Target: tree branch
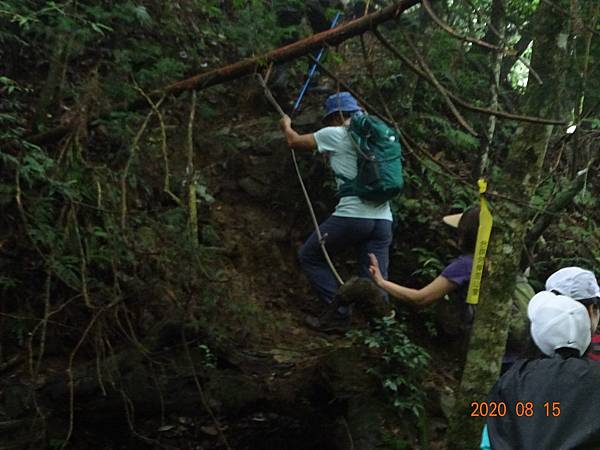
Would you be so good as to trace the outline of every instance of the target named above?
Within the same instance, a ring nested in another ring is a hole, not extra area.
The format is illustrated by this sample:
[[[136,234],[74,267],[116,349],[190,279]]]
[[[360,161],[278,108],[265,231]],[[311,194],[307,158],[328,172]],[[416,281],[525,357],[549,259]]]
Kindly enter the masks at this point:
[[[448,95],[448,91],[439,82],[410,38],[407,33],[402,33],[405,40],[418,60],[419,64],[430,82],[440,94],[443,98],[454,116],[461,126],[473,136],[478,137],[478,133],[471,127],[457,109],[453,102]]]
[[[493,115],[511,120],[534,123],[556,125],[563,125],[567,123],[566,121],[536,117],[513,114],[502,111],[496,111],[492,109],[479,107],[469,103],[456,95],[442,86],[450,98],[457,104],[466,109],[484,114]],[[376,29],[372,31],[386,48],[408,66],[411,70],[431,84],[433,83],[426,73],[405,56],[398,50]]]
[[[147,115],[141,126],[135,136],[130,147],[130,153],[121,176],[121,212],[120,223],[123,230],[125,230],[127,209],[127,179],[129,170],[134,158],[141,138],[148,124],[150,119],[154,113],[152,109]],[[165,97],[164,96],[156,103],[156,108],[158,109],[162,103]]]
[[[146,100],[156,115],[159,122],[161,133],[161,150],[163,158],[165,174],[164,173],[163,191],[167,194],[179,205],[181,205],[181,201],[170,189],[170,176],[169,161],[167,149],[167,143],[166,126],[162,114],[157,106],[147,95],[142,89],[137,89]]]
[[[398,133],[400,134],[400,128],[397,122],[394,118],[387,104],[379,87],[375,76],[373,64],[369,56],[368,50],[365,41],[363,34],[362,36],[361,34],[360,39],[362,54],[372,86],[375,91],[378,98],[380,104],[383,108],[389,121],[391,122]]]
[[[588,163],[588,167],[578,172],[576,177],[570,182],[566,189],[558,193],[554,200],[548,205],[533,226],[528,232],[525,240],[526,248],[531,248],[551,223],[554,216],[568,206],[573,200],[576,195],[582,190],[589,175],[590,169],[595,168],[599,157],[595,157]]]
[[[283,47],[276,49],[257,57],[240,61],[234,64],[194,76],[182,81],[170,85],[160,90],[154,91],[150,96],[159,96],[163,94],[177,94],[185,90],[194,89],[201,89],[235,79],[256,72],[259,68],[267,65],[271,62],[279,63],[295,59],[321,47],[325,44],[336,45],[352,37],[363,33],[382,23],[395,18],[411,7],[419,3],[419,0],[401,0],[377,12],[372,13],[335,28],[313,35]]]
[[[534,77],[539,84],[543,84],[541,77],[537,73],[531,66],[529,62],[522,56],[522,52],[518,49],[512,49],[509,56],[513,56],[526,66],[529,71]],[[491,23],[489,23],[488,28],[498,39],[501,44],[506,44],[506,40],[502,33]],[[474,11],[480,19],[484,21],[489,21],[470,0],[466,0],[466,3],[473,8]]]
[[[187,132],[187,164],[186,169],[188,193],[188,221],[190,236],[195,247],[199,244],[198,237],[198,222],[197,199],[196,191],[197,177],[194,168],[194,163],[193,158],[194,154],[193,139],[193,129],[195,116],[197,92],[193,90],[192,94]]]
[[[198,90],[231,81],[256,72],[260,68],[266,66],[270,63],[281,63],[298,58],[320,48],[325,44],[336,45],[352,37],[363,33],[382,23],[396,18],[405,11],[420,2],[420,0],[400,0],[379,11],[364,16],[337,27],[308,37],[288,45],[270,51],[262,55],[244,60],[185,79],[149,93],[150,98],[157,99],[164,95],[176,95],[186,90]],[[57,141],[74,128],[74,123],[58,127],[43,133],[27,136],[26,140],[35,144],[51,143]],[[117,105],[112,110],[132,110],[147,107],[147,101],[142,97],[130,103]],[[101,117],[108,116],[106,112]]]
[[[424,9],[432,20],[441,28],[449,34],[454,37],[461,40],[492,50],[505,53],[509,50],[481,40],[462,35],[456,31],[438,17],[433,10],[428,0],[421,0],[421,3]]]
[[[548,0],[540,0],[545,3],[553,9],[563,15],[568,17],[573,20],[581,20],[581,18],[574,16],[568,11],[562,8],[552,1]],[[589,26],[589,25],[582,21],[583,27],[588,31],[597,36],[600,36],[600,34],[593,28]]]

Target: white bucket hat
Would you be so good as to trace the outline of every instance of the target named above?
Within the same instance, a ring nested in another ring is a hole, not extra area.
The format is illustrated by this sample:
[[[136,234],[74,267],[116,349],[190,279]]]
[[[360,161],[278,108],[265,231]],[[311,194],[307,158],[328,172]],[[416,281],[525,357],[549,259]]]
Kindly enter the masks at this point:
[[[543,291],[533,296],[528,305],[528,316],[531,322],[531,334],[535,343],[542,352],[549,356],[554,356],[556,350],[560,348],[572,348],[577,350],[581,357],[591,342],[590,319],[586,308],[580,303],[567,296],[554,294],[548,291]]]
[[[600,301],[600,289],[595,276],[591,271],[576,267],[567,267],[557,271],[548,278],[545,286],[547,291],[553,291],[559,294],[568,296],[575,300],[580,301],[591,300]]]

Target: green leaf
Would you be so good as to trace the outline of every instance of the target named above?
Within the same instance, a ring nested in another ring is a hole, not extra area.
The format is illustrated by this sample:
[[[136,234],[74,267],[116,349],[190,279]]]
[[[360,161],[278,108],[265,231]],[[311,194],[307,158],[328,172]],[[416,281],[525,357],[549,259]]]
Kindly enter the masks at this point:
[[[385,388],[389,389],[395,392],[399,391],[398,390],[398,387],[396,383],[389,379],[386,379],[383,384]]]
[[[145,6],[141,5],[140,5],[133,7],[133,11],[135,15],[135,16],[140,23],[141,24],[145,26],[149,25],[152,23],[152,19],[148,11]]]

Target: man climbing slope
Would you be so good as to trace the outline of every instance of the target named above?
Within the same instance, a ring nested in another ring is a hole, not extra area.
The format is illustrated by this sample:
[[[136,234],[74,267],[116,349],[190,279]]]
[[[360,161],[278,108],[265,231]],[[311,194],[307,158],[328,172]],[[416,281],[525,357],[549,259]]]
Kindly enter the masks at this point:
[[[366,201],[354,195],[339,195],[339,201],[332,215],[320,225],[320,230],[324,238],[327,251],[332,256],[352,246],[357,252],[360,276],[369,278],[369,252],[377,256],[383,278],[387,278],[389,256],[388,249],[392,239],[392,217],[389,202],[377,203]],[[300,135],[292,128],[290,117],[285,116],[280,120],[280,125],[289,146],[297,151],[306,150],[311,151],[315,149],[320,153],[326,155],[335,177],[338,194],[344,182],[357,177],[357,154],[347,128],[353,114],[362,113],[362,109],[352,95],[347,92],[340,92],[327,98],[325,105],[325,114],[323,120],[326,126],[314,133]],[[325,259],[315,232],[313,232],[301,248],[299,255],[301,265],[318,297],[327,306],[333,307],[338,286],[335,278]],[[343,328],[349,324],[349,311],[345,308],[337,308],[333,314],[317,318],[307,317],[307,325],[323,329],[334,327]]]

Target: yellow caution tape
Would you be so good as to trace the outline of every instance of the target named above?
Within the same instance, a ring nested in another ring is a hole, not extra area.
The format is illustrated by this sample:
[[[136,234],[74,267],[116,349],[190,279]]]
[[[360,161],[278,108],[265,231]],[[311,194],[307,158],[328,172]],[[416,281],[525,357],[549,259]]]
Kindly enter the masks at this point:
[[[487,182],[483,179],[479,179],[478,183],[480,195],[480,211],[479,224],[475,250],[473,257],[473,264],[467,296],[467,303],[476,305],[479,301],[479,297],[481,282],[485,261],[486,254],[493,224],[493,218],[490,212],[487,201],[483,195],[487,188]]]

